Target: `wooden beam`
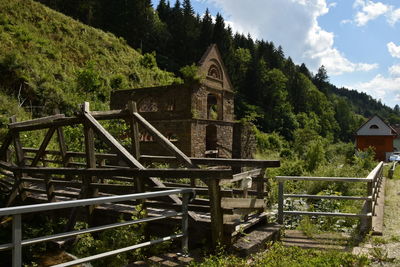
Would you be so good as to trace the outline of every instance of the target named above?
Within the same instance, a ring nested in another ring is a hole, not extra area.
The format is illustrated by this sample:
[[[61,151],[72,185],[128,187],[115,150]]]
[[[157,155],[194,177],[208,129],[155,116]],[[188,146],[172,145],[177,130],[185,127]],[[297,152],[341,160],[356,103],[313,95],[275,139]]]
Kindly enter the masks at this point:
[[[43,175],[47,174],[60,175],[89,175],[106,177],[121,176],[136,176],[145,178],[148,177],[173,178],[186,178],[190,177],[197,178],[201,178],[211,180],[216,180],[223,179],[232,175],[232,170],[216,170],[194,169],[146,169],[122,168],[70,168],[62,167],[58,168],[48,167],[18,167],[12,166],[8,168],[13,171],[18,170],[28,174],[39,174]]]
[[[127,164],[133,168],[144,169],[144,166],[137,161],[115,138],[110,134],[104,128],[89,112],[83,112],[83,115],[89,126],[93,128],[94,131],[100,136],[102,140],[112,147],[112,149],[116,151]]]
[[[19,122],[13,122],[8,125],[9,128],[11,129],[23,127],[27,126],[31,126],[35,125],[48,123],[53,121],[57,119],[63,118],[66,116],[63,114],[55,114],[57,115],[53,115],[45,117],[35,119]]]
[[[136,102],[130,101],[129,101],[127,106],[129,114],[129,116],[128,121],[130,126],[131,148],[132,154],[138,161],[140,158],[140,144],[139,129],[138,124],[135,119],[134,114],[137,110]],[[145,190],[145,185],[143,179],[136,177],[135,180],[135,191],[139,193],[140,192],[144,192]]]
[[[32,161],[30,166],[34,167],[35,166],[37,165],[40,159],[45,153],[44,153],[54,133],[56,129],[55,127],[51,127],[46,134],[43,141],[38,150],[33,160]]]
[[[198,167],[194,164],[193,164],[189,157],[188,157],[171,142],[154,127],[143,118],[139,113],[135,112],[133,114],[135,117],[136,121],[150,133],[161,145],[176,156],[176,158],[187,166],[192,168],[196,168]]]
[[[222,198],[221,201],[221,207],[224,209],[236,209],[234,208],[243,209],[254,209],[265,208],[266,206],[265,201],[262,199],[248,198]]]

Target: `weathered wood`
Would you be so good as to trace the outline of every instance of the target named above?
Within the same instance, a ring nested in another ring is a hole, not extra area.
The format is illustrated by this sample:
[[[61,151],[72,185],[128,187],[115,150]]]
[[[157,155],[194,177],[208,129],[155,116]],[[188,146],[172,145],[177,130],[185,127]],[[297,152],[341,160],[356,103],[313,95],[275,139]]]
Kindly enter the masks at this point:
[[[55,189],[54,185],[51,180],[50,177],[47,176],[45,179],[46,195],[47,193],[48,202],[54,202],[56,201],[55,194]]]
[[[233,183],[239,181],[240,181],[250,176],[251,177],[257,176],[260,175],[262,169],[254,169],[256,170],[252,170],[236,174],[235,173],[232,177],[232,179],[224,179],[220,181],[220,185],[224,185]]]
[[[210,208],[211,218],[212,240],[212,245],[215,250],[218,245],[223,243],[223,235],[224,231],[223,226],[223,215],[221,205],[221,198],[220,187],[217,180],[208,180],[208,186],[210,193]]]
[[[176,158],[187,166],[193,168],[197,168],[185,154],[181,151],[171,142],[164,136],[154,127],[143,118],[139,113],[135,112],[133,114],[135,117],[136,121],[152,135],[161,145],[176,156]]]
[[[104,142],[111,146],[112,149],[117,152],[117,154],[121,156],[121,157],[129,166],[140,169],[144,169],[144,166],[137,161],[115,138],[105,130],[103,126],[98,122],[95,119],[89,112],[84,112],[83,115],[86,120],[90,126],[94,129]]]
[[[280,166],[280,161],[274,160],[265,160],[243,159],[236,159],[214,158],[201,158],[189,157],[192,163],[197,165],[220,166],[243,167],[269,168],[274,168]],[[170,156],[163,156],[145,155],[141,155],[141,160],[148,162],[164,162],[171,163],[176,161],[176,157]]]
[[[62,167],[58,168],[46,167],[18,167],[10,166],[8,170],[20,170],[25,173],[30,174],[39,174],[44,175],[48,174],[59,175],[88,175],[108,177],[119,176],[134,176],[146,178],[149,177],[172,178],[182,178],[193,177],[214,180],[222,179],[232,174],[231,170],[216,170],[194,169],[146,169],[120,168],[91,168],[87,169],[79,168],[70,168]]]
[[[265,201],[263,199],[247,198],[222,198],[221,201],[221,207],[224,209],[231,209],[238,208],[242,209],[249,208],[253,209],[264,208],[266,207]]]
[[[22,201],[24,201],[25,200],[27,196],[25,191],[24,184],[21,180],[22,177],[26,175],[21,172],[15,171],[14,172],[14,179],[15,179],[13,188],[10,194],[6,205],[7,207],[11,205],[15,200],[18,194]],[[17,166],[21,167],[25,166],[24,151],[23,153],[22,146],[21,146],[19,133],[14,133],[13,136],[13,141],[16,154]],[[10,118],[10,122],[15,124],[16,120],[16,116],[15,115]]]
[[[137,107],[135,102],[131,101],[129,101],[127,106],[129,114],[129,121],[131,136],[131,148],[132,154],[138,161],[140,158],[140,144],[139,129],[138,124],[135,120],[134,113],[137,112]],[[137,178],[135,178],[135,191],[138,192],[144,192],[145,190],[145,185],[143,179]]]
[[[259,180],[258,178],[256,182],[257,198],[259,199],[263,199],[264,197],[265,186],[264,185],[264,178],[263,180],[265,173],[266,169],[264,167],[260,172],[258,176]]]
[[[34,167],[35,166],[36,166],[41,158],[45,153],[44,153],[54,133],[56,129],[57,128],[51,127],[46,134],[43,141],[38,150],[33,160],[32,161],[30,166]]]
[[[96,168],[95,146],[94,143],[94,133],[90,123],[86,121],[84,123],[85,151],[86,155],[86,164],[87,168]],[[84,198],[90,198],[98,196],[98,189],[90,186],[91,183],[97,182],[96,176],[89,175],[83,177],[82,196]],[[85,102],[82,106],[82,113],[87,114],[90,112],[89,107],[89,103]],[[89,217],[94,210],[94,206],[88,206]]]
[[[11,129],[18,128],[35,125],[48,123],[53,121],[57,119],[63,118],[66,116],[63,114],[55,114],[57,115],[53,115],[45,117],[35,119],[19,122],[13,122],[8,125],[9,128]]]
[[[105,120],[118,119],[122,119],[127,117],[128,115],[126,111],[127,110],[111,110],[109,111],[91,111],[90,114],[97,120]]]

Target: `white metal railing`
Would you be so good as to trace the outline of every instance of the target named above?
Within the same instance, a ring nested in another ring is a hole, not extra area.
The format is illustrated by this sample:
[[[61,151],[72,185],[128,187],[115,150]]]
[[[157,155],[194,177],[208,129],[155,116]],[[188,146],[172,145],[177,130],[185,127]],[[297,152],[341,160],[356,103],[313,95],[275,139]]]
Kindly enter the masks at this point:
[[[0,244],[0,251],[12,249],[12,257],[13,267],[18,267],[22,266],[22,247],[42,242],[61,239],[81,234],[94,232],[135,224],[163,219],[171,217],[182,216],[182,228],[180,233],[130,246],[87,257],[56,265],[58,267],[71,266],[110,256],[173,239],[182,238],[182,252],[185,256],[188,252],[188,205],[190,197],[195,193],[194,189],[189,188],[176,189],[154,192],[139,193],[126,195],[74,200],[70,201],[58,202],[3,208],[0,209],[0,216],[12,216],[12,243]],[[182,208],[181,212],[171,212],[166,215],[152,217],[148,217],[136,220],[111,224],[79,230],[22,240],[22,229],[21,220],[22,214],[76,207],[94,205],[132,200],[138,200],[171,195],[182,194]]]
[[[276,178],[278,182],[278,224],[284,224],[284,215],[297,215],[320,216],[331,216],[354,217],[362,218],[362,231],[368,232],[372,226],[372,217],[375,213],[375,209],[383,176],[383,162],[380,162],[369,174],[366,178],[338,177],[313,177],[291,176],[277,176]],[[295,180],[310,181],[346,182],[356,182],[367,183],[367,196],[347,196],[325,195],[294,194],[284,194],[284,181],[293,181]],[[298,211],[284,211],[284,198],[296,198],[319,199],[355,200],[364,200],[364,206],[361,213],[322,212]]]

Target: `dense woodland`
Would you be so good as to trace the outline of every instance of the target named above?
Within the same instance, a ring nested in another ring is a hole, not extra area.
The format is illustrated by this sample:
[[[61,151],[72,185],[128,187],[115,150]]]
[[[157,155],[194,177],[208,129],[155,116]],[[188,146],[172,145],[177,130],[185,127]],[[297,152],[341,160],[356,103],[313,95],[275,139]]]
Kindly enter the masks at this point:
[[[333,140],[351,141],[354,132],[365,118],[377,113],[392,123],[400,123],[400,114],[398,105],[393,110],[366,94],[343,88],[338,88],[329,82],[328,74],[323,66],[313,75],[304,64],[295,65],[289,55],[285,55],[282,47],[267,40],[255,40],[250,36],[232,32],[231,28],[226,26],[221,15],[217,14],[214,21],[207,9],[203,15],[195,13],[189,0],[171,2],[162,0],[157,7],[153,7],[150,0],[114,1],[96,0],[89,1],[79,0],[70,1],[53,0],[39,0],[47,5],[87,24],[113,33],[124,38],[130,46],[147,53],[155,53],[159,68],[179,74],[179,69],[183,66],[192,64],[200,59],[201,55],[211,43],[216,43],[222,54],[233,84],[236,89],[236,118],[247,118],[255,122],[263,132],[277,132],[289,140],[293,139],[293,134],[296,129],[309,129],[324,137]]]

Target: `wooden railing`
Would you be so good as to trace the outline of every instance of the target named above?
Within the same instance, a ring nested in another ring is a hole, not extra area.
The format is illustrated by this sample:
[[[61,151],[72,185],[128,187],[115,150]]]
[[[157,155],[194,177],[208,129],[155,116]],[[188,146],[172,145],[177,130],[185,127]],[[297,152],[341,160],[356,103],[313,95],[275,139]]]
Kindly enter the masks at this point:
[[[372,228],[372,218],[375,214],[375,209],[383,176],[383,162],[380,162],[369,174],[366,178],[334,177],[312,177],[290,176],[277,176],[276,178],[278,182],[278,223],[283,224],[284,222],[284,216],[298,215],[317,216],[333,216],[356,217],[361,219],[361,231],[365,233],[370,231]],[[305,181],[309,182],[314,181],[339,182],[360,183],[367,183],[367,191],[365,196],[348,196],[326,195],[293,194],[284,194],[285,189],[284,186],[285,181]],[[284,202],[285,198],[323,199],[348,200],[360,200],[365,201],[362,210],[358,213],[325,212],[298,211],[294,210],[288,211],[284,210]]]
[[[236,224],[229,221],[234,210],[241,210],[243,215],[261,209],[266,205],[261,205],[265,196],[265,180],[264,176],[266,168],[279,167],[279,161],[207,158],[191,158],[187,156],[157,130],[138,113],[134,102],[129,102],[127,109],[110,111],[90,111],[88,102],[81,105],[81,111],[75,117],[69,117],[59,114],[29,121],[17,122],[14,116],[10,121],[9,130],[0,149],[0,174],[12,180],[12,186],[6,206],[11,206],[18,195],[23,201],[27,196],[27,192],[44,194],[49,202],[55,202],[57,196],[77,198],[90,198],[99,196],[99,192],[118,194],[126,194],[186,187],[195,188],[198,195],[206,195],[208,199],[198,199],[189,205],[189,216],[195,221],[201,221],[195,210],[208,211],[211,215],[212,240],[215,246],[222,241],[225,233],[229,233],[228,226],[235,231]],[[122,119],[129,125],[130,148],[123,147],[97,120]],[[141,155],[138,127],[151,134],[158,144],[166,149],[173,156],[163,156]],[[64,136],[63,127],[83,124],[84,151],[69,151]],[[42,142],[38,148],[27,148],[21,143],[20,134],[27,131],[32,135],[37,130],[47,130]],[[95,147],[95,137],[107,144],[111,153],[97,153]],[[182,202],[178,197],[171,195],[168,203],[162,203],[162,205],[179,209]],[[255,191],[251,188],[237,188],[237,183],[250,178],[254,182]],[[157,162],[169,162],[171,167],[161,169],[145,167]],[[57,138],[59,150],[47,150],[47,148],[54,134]],[[73,187],[78,189],[78,193],[57,191],[55,186]],[[190,184],[178,183],[176,179],[189,178]],[[234,174],[233,169],[248,168],[243,172]],[[113,181],[127,182],[128,185],[109,184]],[[75,222],[71,213],[70,226]],[[145,205],[161,205],[149,202]],[[165,179],[170,179],[174,183],[168,183]],[[33,186],[40,183],[41,187]],[[89,208],[90,214],[93,208]]]

